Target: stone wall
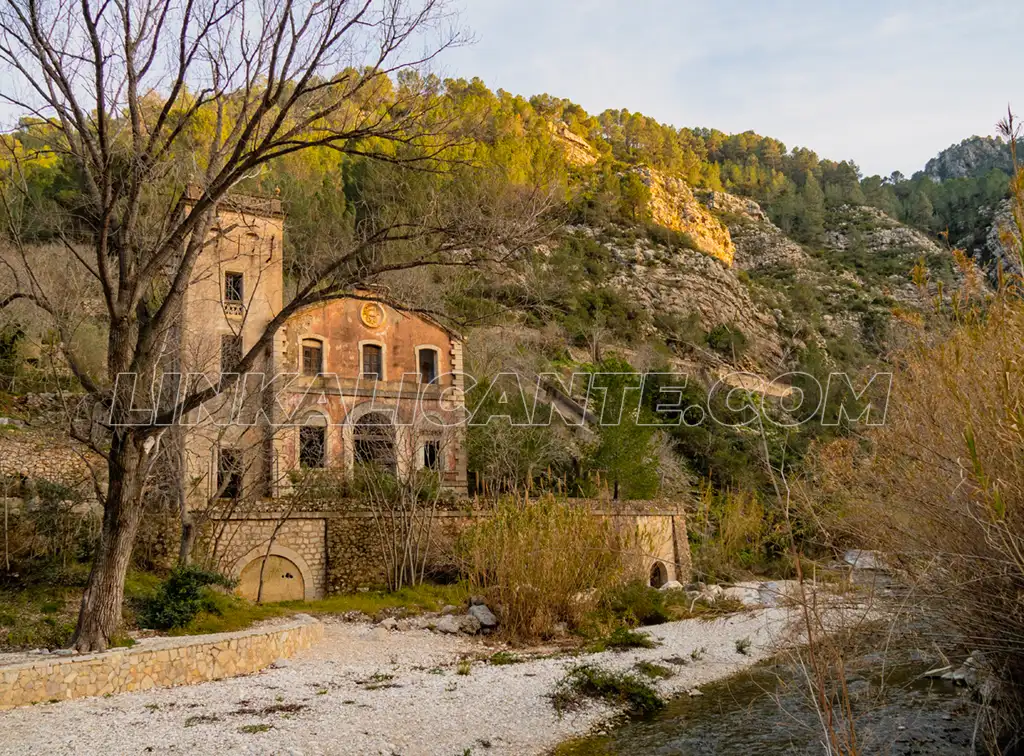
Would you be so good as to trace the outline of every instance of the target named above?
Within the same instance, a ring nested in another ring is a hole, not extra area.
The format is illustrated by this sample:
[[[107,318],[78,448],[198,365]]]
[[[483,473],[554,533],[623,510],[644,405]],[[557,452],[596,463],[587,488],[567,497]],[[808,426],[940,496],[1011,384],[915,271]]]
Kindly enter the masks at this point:
[[[267,512],[264,519],[253,518],[249,519],[225,520],[218,522],[218,567],[227,574],[237,578],[249,562],[263,557],[273,535],[272,554],[283,556],[296,564],[302,573],[305,586],[305,597],[309,600],[323,597],[327,589],[327,568],[329,551],[325,536],[325,521],[322,517],[297,514],[284,520],[275,537],[274,532],[280,514]]]
[[[0,477],[11,485],[18,479],[31,481],[40,479],[63,485],[80,493],[88,499],[94,499],[95,493],[90,465],[101,478],[106,475],[106,468],[103,460],[84,446],[73,441],[65,435],[32,429],[7,426],[0,429]],[[31,496],[31,491],[12,490],[3,493],[12,497]]]
[[[315,575],[323,569],[323,577],[315,582],[317,599],[327,594],[346,593],[369,588],[379,588],[386,584],[378,522],[370,512],[352,502],[332,510],[295,513],[282,529],[275,542],[300,553]],[[580,500],[578,505],[591,507],[595,516],[614,519],[617,528],[636,529],[647,536],[641,566],[646,573],[657,562],[664,566],[669,580],[689,581],[691,565],[684,510],[677,502],[655,501],[621,502]],[[488,514],[488,508],[464,501],[437,511],[432,522],[427,563],[432,572],[451,572],[455,567],[450,561],[451,547],[464,529]],[[278,513],[267,512],[248,516],[258,518],[229,523],[228,527],[234,528],[235,540],[222,563],[238,574],[248,561],[263,557],[252,548],[257,541],[265,547]],[[293,522],[304,535],[298,542],[291,535]],[[310,534],[323,533],[321,542]],[[319,557],[314,551],[322,548]]]
[[[132,648],[116,649],[99,654],[65,657],[50,654],[46,659],[0,667],[0,710],[30,704],[198,683],[257,672],[280,658],[289,657],[319,641],[323,634],[323,624],[306,615],[299,615],[293,622],[273,627],[219,635],[152,639]]]

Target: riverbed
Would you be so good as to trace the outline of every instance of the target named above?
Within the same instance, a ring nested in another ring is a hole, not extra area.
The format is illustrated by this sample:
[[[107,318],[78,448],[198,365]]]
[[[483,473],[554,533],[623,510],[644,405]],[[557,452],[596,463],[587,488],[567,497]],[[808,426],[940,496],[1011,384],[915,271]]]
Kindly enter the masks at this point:
[[[679,696],[656,716],[625,722],[608,733],[565,743],[556,752],[558,756],[709,756],[713,754],[742,754],[746,756],[826,753],[823,730],[813,707],[809,688],[798,667],[782,657],[725,680],[704,686],[700,697]],[[921,651],[863,655],[849,665],[847,684],[853,703],[855,736],[860,754],[959,756],[970,754],[977,708],[963,689],[948,681],[923,676],[932,662]]]

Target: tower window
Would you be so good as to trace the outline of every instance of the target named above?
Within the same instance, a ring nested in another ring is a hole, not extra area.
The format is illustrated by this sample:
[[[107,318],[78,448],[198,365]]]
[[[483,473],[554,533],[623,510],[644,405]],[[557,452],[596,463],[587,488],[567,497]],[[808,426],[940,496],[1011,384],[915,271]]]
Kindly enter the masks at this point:
[[[236,303],[242,303],[244,295],[243,273],[227,272],[225,276],[224,298],[225,302]]]
[[[323,372],[323,345],[319,340],[311,339],[305,339],[302,343],[302,371],[305,376],[317,376]]]
[[[434,383],[438,376],[438,366],[437,351],[433,349],[424,348],[419,350],[419,366],[420,382],[426,384]]]
[[[217,494],[219,498],[236,499],[241,495],[242,485],[242,456],[240,451],[235,449],[221,448],[218,455]]]
[[[326,450],[326,428],[322,426],[307,426],[300,427],[299,438],[300,443],[299,456],[300,468],[325,468]]]
[[[382,365],[383,349],[381,346],[372,344],[365,344],[362,349],[362,360],[363,364],[362,373],[363,378],[371,380],[381,380],[383,376]]]
[[[423,465],[425,469],[436,470],[440,469],[441,453],[441,443],[437,440],[426,440],[423,446]]]

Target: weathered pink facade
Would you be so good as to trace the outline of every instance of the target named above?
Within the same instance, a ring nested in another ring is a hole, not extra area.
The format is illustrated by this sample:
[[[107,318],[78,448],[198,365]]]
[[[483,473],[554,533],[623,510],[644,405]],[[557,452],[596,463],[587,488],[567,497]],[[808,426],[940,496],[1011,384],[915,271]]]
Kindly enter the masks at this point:
[[[346,298],[311,305],[290,317],[256,361],[242,391],[222,394],[190,414],[177,438],[182,453],[178,467],[185,499],[191,508],[223,511],[219,553],[233,563],[220,565],[237,576],[261,553],[275,556],[274,565],[295,563],[296,570],[284,569],[282,577],[296,581],[294,586],[273,586],[278,593],[309,598],[323,593],[325,561],[289,555],[327,550],[322,527],[296,541],[288,528],[254,526],[291,493],[309,468],[326,468],[350,477],[358,459],[381,465],[401,480],[426,469],[455,494],[467,492],[463,418],[462,343],[460,336],[431,319],[378,299],[372,291],[359,291]],[[251,348],[284,306],[283,217],[277,201],[236,198],[222,206],[208,244],[199,257],[184,301],[175,370],[214,381]],[[378,450],[384,438],[385,456],[368,458],[368,449]],[[271,390],[260,385],[279,375]]]

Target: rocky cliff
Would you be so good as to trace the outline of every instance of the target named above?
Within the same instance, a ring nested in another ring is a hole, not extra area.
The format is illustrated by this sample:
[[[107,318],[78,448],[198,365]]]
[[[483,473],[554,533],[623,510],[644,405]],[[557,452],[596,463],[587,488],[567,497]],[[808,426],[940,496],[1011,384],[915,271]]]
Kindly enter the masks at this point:
[[[687,234],[700,251],[719,260],[727,266],[731,266],[735,255],[735,247],[727,227],[699,201],[690,186],[682,179],[666,175],[645,166],[639,166],[633,169],[650,190],[649,213],[653,222],[664,227]]]
[[[987,137],[973,136],[941,151],[937,156],[926,163],[924,173],[936,181],[960,178],[983,176],[993,169],[999,169],[1008,174],[1013,173],[1008,142],[999,137]]]

